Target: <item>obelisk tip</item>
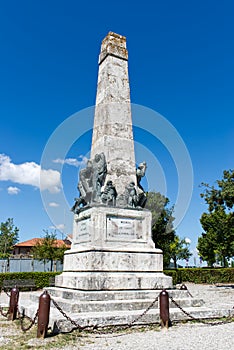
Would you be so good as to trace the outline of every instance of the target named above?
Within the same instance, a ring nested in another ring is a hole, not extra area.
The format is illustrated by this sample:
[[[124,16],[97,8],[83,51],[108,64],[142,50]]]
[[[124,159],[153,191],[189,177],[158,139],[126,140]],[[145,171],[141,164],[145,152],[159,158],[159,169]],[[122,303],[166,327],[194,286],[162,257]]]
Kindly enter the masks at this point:
[[[121,59],[128,60],[128,52],[126,48],[126,37],[116,33],[110,31],[104,39],[103,39],[101,47],[101,52],[99,56],[99,64],[101,64],[108,55],[110,55]]]

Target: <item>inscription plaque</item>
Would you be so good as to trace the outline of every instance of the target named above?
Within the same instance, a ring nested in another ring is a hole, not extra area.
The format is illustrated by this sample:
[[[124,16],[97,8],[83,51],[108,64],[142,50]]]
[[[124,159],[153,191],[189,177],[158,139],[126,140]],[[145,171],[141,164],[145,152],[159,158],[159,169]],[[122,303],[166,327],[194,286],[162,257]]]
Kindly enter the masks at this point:
[[[125,218],[107,217],[107,239],[112,240],[110,239],[124,240],[128,240],[130,241],[136,239],[135,220],[129,218]]]
[[[90,240],[90,217],[89,219],[85,219],[80,221],[78,221],[77,226],[77,238],[78,242],[85,242]]]

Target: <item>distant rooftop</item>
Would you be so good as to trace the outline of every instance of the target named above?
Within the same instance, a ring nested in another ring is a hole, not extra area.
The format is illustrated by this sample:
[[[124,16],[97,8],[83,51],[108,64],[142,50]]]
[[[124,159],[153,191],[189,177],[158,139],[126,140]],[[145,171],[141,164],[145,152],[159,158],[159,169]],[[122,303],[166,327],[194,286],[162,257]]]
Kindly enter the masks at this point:
[[[43,241],[43,238],[34,238],[14,245],[14,247],[32,247],[39,243]],[[67,239],[65,240],[66,241],[57,239],[56,241],[56,245],[57,247],[61,247],[65,245],[66,245],[69,249],[71,244],[68,244],[68,240]]]

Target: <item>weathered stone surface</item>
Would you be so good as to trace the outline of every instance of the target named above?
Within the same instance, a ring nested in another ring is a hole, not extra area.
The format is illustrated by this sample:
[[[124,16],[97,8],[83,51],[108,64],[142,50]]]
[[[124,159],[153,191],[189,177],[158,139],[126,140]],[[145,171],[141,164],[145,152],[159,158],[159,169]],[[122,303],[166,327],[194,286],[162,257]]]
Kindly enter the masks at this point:
[[[91,207],[79,213],[79,215],[74,215],[73,240],[72,249],[78,249],[82,250],[85,247],[95,248],[112,247],[118,247],[124,250],[127,247],[133,249],[153,249],[155,250],[151,235],[151,220],[152,216],[150,211],[146,210],[125,209],[113,207],[101,206]]]
[[[140,183],[141,177],[145,175],[146,164],[142,163],[136,176],[136,169],[132,128],[132,124],[128,75],[128,68],[126,44],[126,38],[114,33],[109,33],[102,43],[99,66],[98,82],[91,154],[91,163],[93,163],[97,154],[105,155],[106,169],[105,181],[102,192],[106,188],[106,184],[110,181],[117,191],[116,206],[104,205],[104,203],[95,203],[91,202],[90,207],[86,207],[74,215],[73,240],[72,249],[66,252],[64,258],[64,272],[56,278],[56,286],[60,288],[68,288],[76,290],[97,291],[137,290],[137,291],[161,288],[172,288],[172,278],[163,274],[163,257],[161,249],[156,249],[151,236],[151,213],[147,210],[137,209],[137,202],[131,205],[129,197],[126,197],[126,189],[130,184],[137,187],[142,191]]]
[[[99,326],[108,325],[123,325],[137,319],[136,324],[160,323],[159,310],[159,304],[157,300],[143,318],[138,318],[152,303],[162,290],[154,290],[104,291],[84,291],[51,287],[49,290],[51,298],[57,302],[71,319],[76,321],[81,325],[95,325]],[[188,290],[181,290],[179,285],[175,288],[168,290],[169,294],[180,306],[194,317],[205,319],[213,318],[234,317],[233,300],[233,289],[231,284],[219,285],[200,285],[187,283]],[[38,299],[42,292],[38,291],[36,292],[25,292],[20,294],[19,303],[19,309],[22,314],[23,308],[29,317],[34,318],[36,312],[38,307]],[[50,317],[50,327],[58,326],[60,331],[70,331],[74,326],[66,319],[62,315],[54,306],[53,302],[51,302]],[[169,299],[170,307],[170,319],[173,321],[192,319],[183,312]],[[9,300],[6,294],[2,292],[1,297],[1,306],[8,307]],[[200,299],[204,297],[205,303]],[[89,311],[91,307],[94,311]],[[188,293],[192,293],[193,297]]]
[[[151,236],[151,212],[139,206],[139,195],[141,188],[140,181],[145,172],[146,164],[142,163],[136,176],[136,169],[132,125],[128,71],[128,56],[126,48],[126,38],[114,33],[109,33],[103,41],[100,55],[97,93],[91,153],[91,157],[87,167],[80,172],[80,179],[78,187],[80,195],[72,209],[74,213],[73,242],[71,250],[66,252],[64,258],[64,270],[62,274],[56,277],[55,288],[48,288],[48,290],[67,312],[73,314],[75,319],[80,319],[80,313],[88,314],[83,323],[120,324],[131,318],[130,311],[133,316],[152,302],[154,292],[164,288],[172,288],[172,278],[163,274],[163,257],[161,249],[156,249]],[[108,190],[107,185],[111,180],[116,192],[108,203]],[[129,193],[138,187],[137,200]],[[59,320],[57,311],[53,310],[53,318]],[[83,291],[87,294],[84,300]],[[144,291],[146,299],[142,298]]]
[[[110,272],[106,271],[98,272],[100,271],[81,272],[75,271],[77,272],[64,272],[56,278],[56,286],[67,288],[91,291],[110,290],[138,290],[155,289],[172,288],[171,278],[167,276],[162,273],[138,272]]]
[[[126,49],[126,37],[120,35],[113,32],[109,32],[107,36],[103,39],[102,44],[102,48],[101,53],[99,57],[99,65],[108,55],[112,55],[126,60],[128,59],[128,53]]]
[[[146,309],[134,309],[136,308],[121,310],[113,310],[109,311],[83,312],[79,312],[69,313],[69,317],[73,320],[77,322],[80,326],[101,327],[113,325],[114,326],[129,324],[135,320],[134,325],[143,325],[156,324],[160,323],[160,313],[156,304],[156,307],[151,308],[143,317],[139,317]],[[186,312],[187,312],[194,317],[200,319],[208,319],[234,316],[234,310],[227,307],[222,309],[212,309],[205,307],[186,307]],[[71,322],[64,318],[53,306],[51,309],[49,326],[60,332],[68,332],[75,328],[71,323]],[[191,320],[191,317],[190,317],[177,308],[170,308],[170,320],[173,321]],[[27,309],[29,317],[34,317],[35,313],[37,309],[32,308],[31,305]],[[20,311],[25,308],[19,307]],[[151,302],[149,301],[148,307]]]
[[[79,250],[72,250],[67,252],[65,261],[64,266],[64,271],[102,271],[104,272],[108,270],[109,272],[114,271],[143,272],[162,272],[162,267],[161,250],[148,250],[134,251],[133,249],[123,250],[99,249],[87,250],[89,249],[83,251]]]
[[[126,47],[126,38],[117,34],[110,32],[103,41],[101,49],[99,64],[98,84],[97,91],[91,154],[92,159],[96,153],[104,152],[107,163],[107,174],[106,181],[111,180],[115,186],[118,194],[123,194],[126,186],[132,181],[136,184],[134,144],[133,140],[132,125],[128,71],[128,57]]]
[[[135,290],[101,291],[84,291],[73,289],[64,288],[50,287],[50,295],[53,297],[59,298],[60,300],[64,299],[71,302],[75,300],[79,300],[80,302],[103,301],[111,300],[116,301],[120,301],[126,300],[131,301],[136,300],[153,300],[162,291],[157,289],[151,290]],[[185,290],[181,290],[174,288],[168,290],[170,294],[176,301],[181,300],[181,302],[185,300],[188,306],[187,300],[190,301],[190,307],[194,301],[202,300],[197,297],[192,299],[189,292]]]
[[[172,282],[171,277],[166,276],[162,273],[163,269],[163,259],[162,250],[154,248],[154,244],[151,237],[151,213],[147,210],[138,210],[106,207],[99,206],[86,209],[74,217],[73,244],[71,249],[65,253],[64,262],[64,270],[62,274],[56,278],[56,285],[60,287],[71,288],[83,290],[127,290],[132,289],[139,290],[143,289],[168,288],[172,288]]]

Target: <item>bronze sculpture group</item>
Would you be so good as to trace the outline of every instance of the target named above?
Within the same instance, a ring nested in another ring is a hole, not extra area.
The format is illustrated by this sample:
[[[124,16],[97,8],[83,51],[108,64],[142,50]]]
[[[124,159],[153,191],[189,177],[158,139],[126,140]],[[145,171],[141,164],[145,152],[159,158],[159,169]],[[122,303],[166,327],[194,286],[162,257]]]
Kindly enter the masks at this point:
[[[84,207],[99,205],[114,206],[118,205],[116,201],[118,194],[112,180],[107,181],[106,185],[104,186],[107,173],[107,166],[104,152],[96,154],[93,160],[88,160],[85,168],[80,170],[78,186],[77,186],[79,193],[79,197],[75,199],[75,203],[71,209],[77,215]],[[121,195],[122,199],[121,206],[128,208],[144,208],[147,198],[144,190],[140,182],[146,171],[146,162],[141,162],[136,170],[136,174],[137,184],[131,182],[126,187],[124,195]]]

